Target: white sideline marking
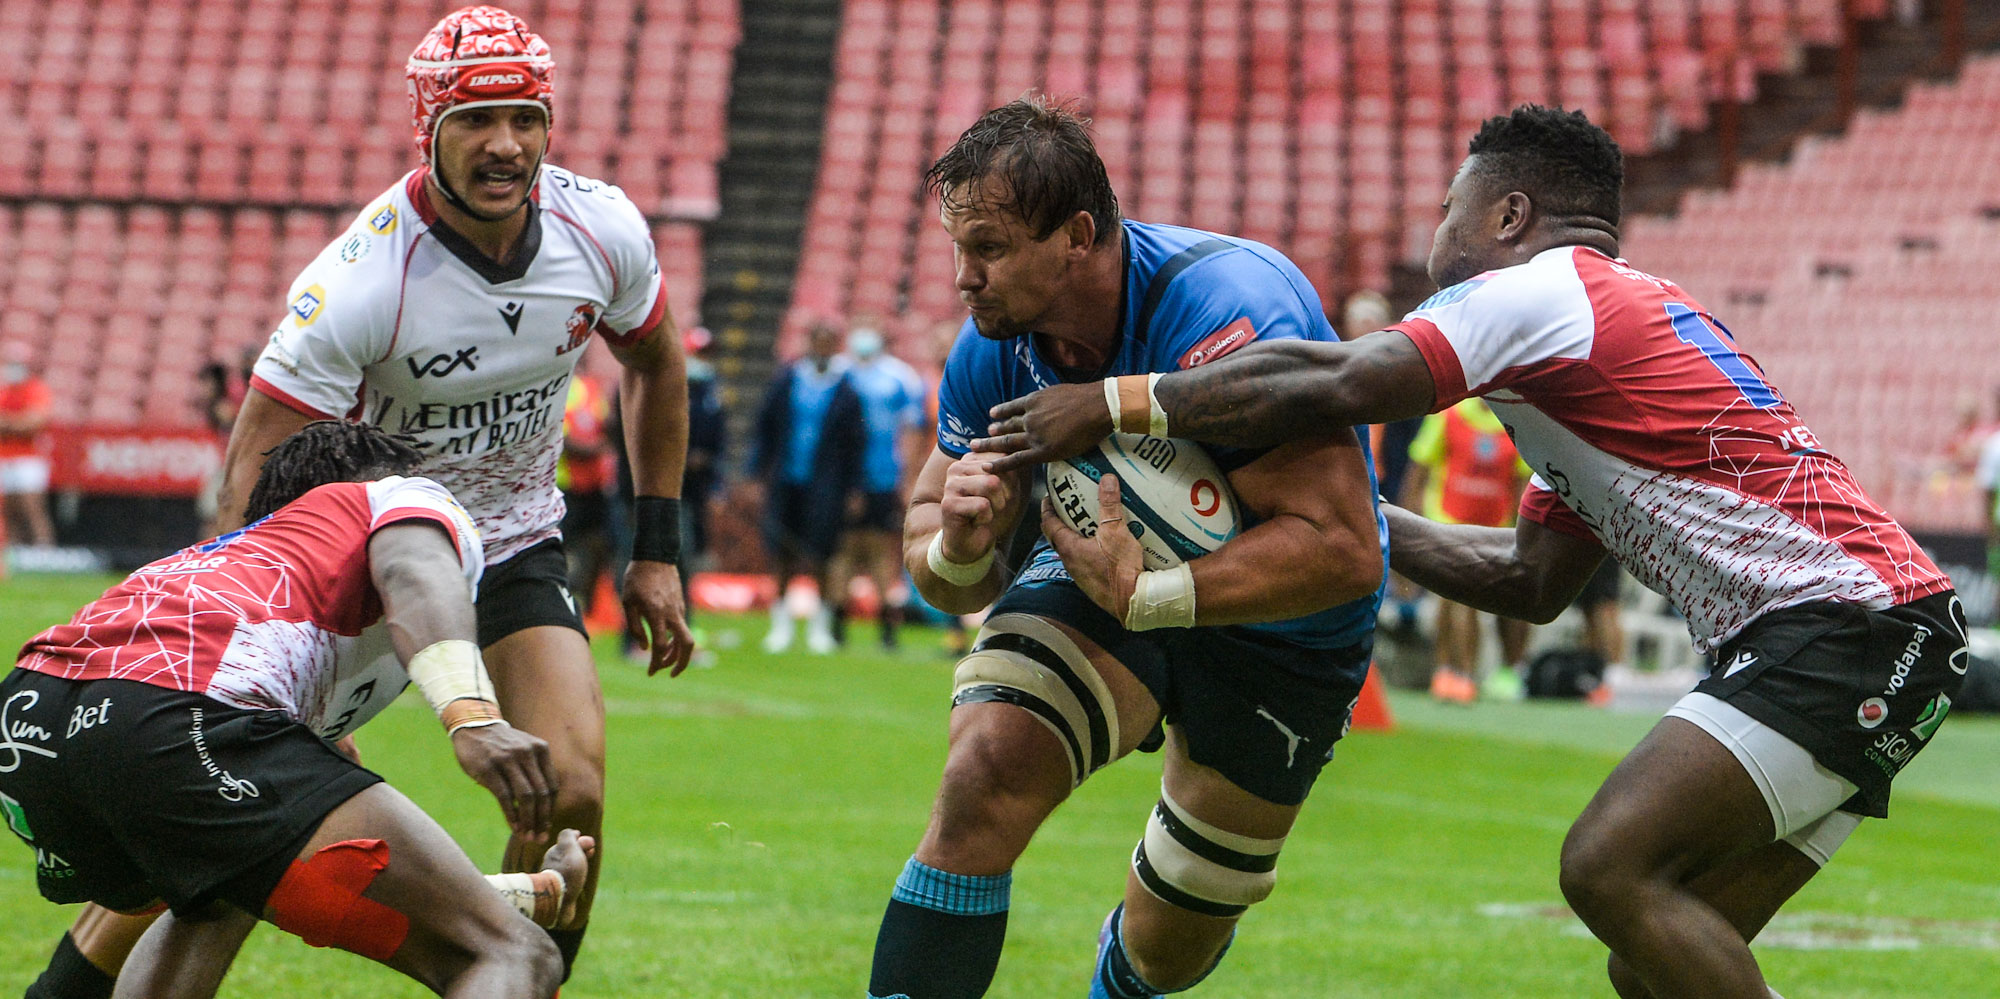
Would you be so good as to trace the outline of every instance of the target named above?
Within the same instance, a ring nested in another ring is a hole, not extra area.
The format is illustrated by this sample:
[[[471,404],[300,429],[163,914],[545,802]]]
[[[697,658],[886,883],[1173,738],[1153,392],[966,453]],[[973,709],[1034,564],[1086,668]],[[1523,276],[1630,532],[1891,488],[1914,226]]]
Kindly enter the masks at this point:
[[[1755,947],[1794,950],[1878,951],[1910,951],[1931,948],[1956,948],[2000,951],[2000,920],[1951,920],[1928,918],[1802,912],[1778,914],[1754,942]],[[1539,903],[1488,903],[1477,906],[1478,913],[1492,918],[1540,920],[1563,923],[1562,933],[1586,938],[1592,936],[1564,905]]]

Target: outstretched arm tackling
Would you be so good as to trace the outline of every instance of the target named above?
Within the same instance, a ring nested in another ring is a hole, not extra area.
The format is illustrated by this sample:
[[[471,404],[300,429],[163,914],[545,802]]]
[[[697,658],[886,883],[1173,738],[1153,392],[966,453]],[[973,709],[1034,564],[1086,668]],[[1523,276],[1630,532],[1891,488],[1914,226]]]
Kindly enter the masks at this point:
[[[1441,524],[1395,506],[1383,505],[1391,536],[1391,567],[1415,583],[1448,600],[1499,615],[1544,624],[1553,620],[1574,600],[1605,557],[1605,549],[1595,541],[1562,533],[1523,517],[1513,529]]]
[[[469,587],[459,569],[459,556],[446,532],[432,521],[414,520],[390,524],[374,532],[367,545],[371,578],[384,607],[384,619],[398,658],[406,664],[412,680],[440,715],[462,769],[496,797],[511,828],[518,834],[545,837],[550,833],[556,781],[546,741],[505,724],[475,641],[475,615]]]
[[[1414,343],[1401,332],[1380,331],[1350,342],[1282,340],[1252,345],[1222,359],[1160,377],[1155,390],[1156,403],[1165,410],[1169,436],[1234,447],[1268,447],[1294,440],[1326,436],[1336,428],[1396,420],[1427,413],[1435,404],[1434,378]],[[1006,454],[991,465],[999,472],[1080,454],[1115,429],[1102,383],[1056,386],[995,406],[988,438],[973,441],[973,448]]]

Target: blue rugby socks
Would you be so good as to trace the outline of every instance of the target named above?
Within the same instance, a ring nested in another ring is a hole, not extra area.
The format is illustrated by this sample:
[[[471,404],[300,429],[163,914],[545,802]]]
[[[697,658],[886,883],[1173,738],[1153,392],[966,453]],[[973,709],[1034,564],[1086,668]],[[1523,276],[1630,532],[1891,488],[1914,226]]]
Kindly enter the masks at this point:
[[[908,861],[897,881],[879,931],[869,989],[870,999],[980,999],[993,979],[1004,940],[1012,874],[983,876],[951,874],[912,859]]]
[[[1100,932],[1098,958],[1089,993],[1089,999],[1149,999],[1164,994],[1144,981],[1132,967],[1125,952],[1122,935],[1123,906],[1121,902],[1108,916]]]
[[[1151,999],[1168,993],[1145,981],[1133,967],[1125,949],[1122,926],[1123,908],[1122,902],[1108,916],[1100,932],[1097,964],[1092,978],[1089,999]],[[1218,966],[1233,940],[1233,932],[1207,969],[1193,981],[1173,992],[1185,991],[1204,980]]]

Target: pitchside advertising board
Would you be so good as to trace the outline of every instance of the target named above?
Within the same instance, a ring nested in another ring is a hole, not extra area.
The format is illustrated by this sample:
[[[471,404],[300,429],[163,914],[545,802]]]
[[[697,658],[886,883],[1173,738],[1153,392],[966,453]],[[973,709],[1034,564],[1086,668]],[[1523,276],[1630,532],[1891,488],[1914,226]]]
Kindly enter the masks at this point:
[[[197,496],[222,463],[224,439],[202,429],[170,429],[100,426],[63,426],[50,428],[51,490],[103,495],[168,498]]]

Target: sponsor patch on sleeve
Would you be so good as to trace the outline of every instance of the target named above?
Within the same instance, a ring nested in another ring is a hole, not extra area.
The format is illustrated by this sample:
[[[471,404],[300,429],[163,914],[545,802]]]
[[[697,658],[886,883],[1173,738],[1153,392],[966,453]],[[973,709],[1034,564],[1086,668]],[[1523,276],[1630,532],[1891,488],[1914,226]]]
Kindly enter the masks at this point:
[[[1218,359],[1255,340],[1256,333],[1250,318],[1240,318],[1206,337],[1185,353],[1178,363],[1181,369],[1192,368]]]
[[[384,204],[369,217],[368,224],[369,228],[377,234],[386,235],[393,232],[397,226],[398,218],[397,213],[393,204]]]
[[[322,286],[315,284],[300,292],[290,303],[290,309],[295,325],[302,328],[312,325],[323,310],[326,294]]]
[[[372,250],[372,241],[367,235],[357,232],[349,235],[338,247],[338,256],[342,262],[350,264],[357,263],[366,258]]]

